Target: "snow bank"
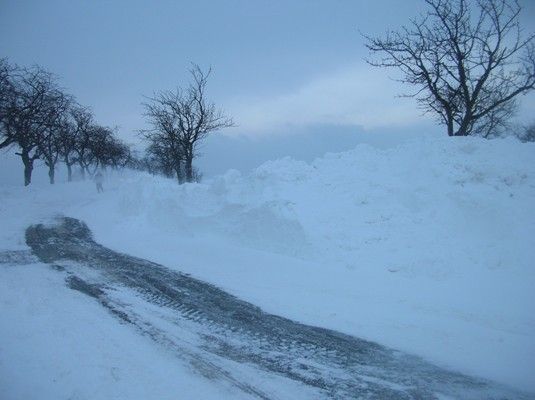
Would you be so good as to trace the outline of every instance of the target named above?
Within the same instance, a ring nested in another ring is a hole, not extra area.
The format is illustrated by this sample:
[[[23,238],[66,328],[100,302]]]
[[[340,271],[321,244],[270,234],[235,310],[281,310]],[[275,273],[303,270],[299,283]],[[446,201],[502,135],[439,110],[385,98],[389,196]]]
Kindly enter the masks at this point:
[[[521,144],[514,140],[484,141],[472,138],[415,141],[392,149],[380,150],[364,144],[349,152],[328,155],[309,164],[287,158],[266,163],[245,176],[234,170],[207,183],[178,186],[172,181],[135,177],[120,183],[115,213],[121,219],[131,219],[175,233],[222,235],[231,238],[238,244],[309,259],[313,256],[354,267],[370,264],[376,268],[387,269],[405,276],[422,275],[438,280],[467,271],[508,269],[530,274],[534,226],[532,204],[534,199],[535,151],[533,144]]]
[[[349,152],[330,154],[311,163],[286,159],[268,162],[246,175],[234,170],[201,184],[176,185],[173,181],[138,174],[108,179],[104,196],[97,196],[93,187],[83,183],[31,190],[5,189],[2,216],[8,222],[0,240],[11,248],[22,246],[23,225],[59,212],[86,220],[98,240],[109,247],[160,262],[211,282],[272,312],[308,323],[336,329],[420,355],[440,365],[492,379],[535,392],[535,318],[532,311],[535,289],[535,146],[508,139],[487,141],[475,138],[430,138],[385,149],[362,145]],[[25,211],[31,203],[33,212]]]

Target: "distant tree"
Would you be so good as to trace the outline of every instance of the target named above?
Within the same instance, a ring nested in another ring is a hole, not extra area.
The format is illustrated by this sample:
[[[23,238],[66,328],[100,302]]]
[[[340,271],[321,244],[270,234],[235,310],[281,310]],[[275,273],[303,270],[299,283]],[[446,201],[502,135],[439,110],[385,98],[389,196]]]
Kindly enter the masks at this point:
[[[88,108],[77,106],[72,109],[70,113],[72,129],[74,136],[74,141],[70,132],[67,138],[71,166],[75,161],[79,166],[83,178],[85,178],[86,174],[93,175],[98,168],[114,167],[113,168],[123,167],[128,164],[130,157],[130,150],[128,146],[116,137],[116,132],[111,128],[100,125],[94,122],[93,116],[91,112]],[[67,149],[65,147],[64,154]]]
[[[157,142],[155,141],[150,143],[146,150],[146,163],[152,173],[157,173],[169,178],[175,176],[180,183],[184,181],[183,169],[180,167],[183,159],[179,145],[174,149],[168,145],[168,141],[161,141]]]
[[[203,178],[203,174],[196,168],[194,166],[193,171],[192,181],[195,182],[199,183],[201,182]]]
[[[507,133],[513,129],[512,119],[516,113],[518,106],[517,101],[513,100],[509,102],[505,103],[501,106],[493,110],[484,118],[479,122],[473,130],[474,133],[486,138],[500,137],[509,134]]]
[[[5,141],[9,140],[9,138],[4,130],[5,128],[5,123],[4,119],[7,118],[8,105],[14,89],[13,84],[13,79],[12,75],[15,68],[8,63],[7,59],[0,58],[0,123],[1,121],[0,127],[3,131],[0,132],[0,147]]]
[[[38,152],[40,157],[48,168],[49,183],[54,185],[56,166],[61,157],[62,143],[61,144],[62,137],[63,121],[67,114],[72,100],[70,97],[60,92],[58,92],[53,100],[51,99],[54,103],[53,107],[50,107],[49,114],[46,122],[43,128],[40,132],[40,137],[38,141]]]
[[[142,132],[144,137],[153,148],[151,151],[158,150],[159,154],[165,154],[165,164],[173,169],[180,184],[183,180],[190,182],[195,180],[193,164],[193,160],[197,154],[199,144],[211,133],[221,129],[234,126],[232,120],[228,117],[212,103],[206,100],[206,87],[211,70],[204,72],[196,65],[192,65],[190,72],[192,80],[186,89],[178,88],[174,91],[162,91],[147,99],[143,105],[145,109],[145,116],[150,124],[151,128]]]
[[[97,125],[93,125],[89,143],[89,164],[87,167],[91,175],[93,175],[99,167],[105,167],[107,159],[108,159],[107,148],[110,142],[110,138],[112,135],[112,131],[108,128],[103,126]]]
[[[68,178],[68,182],[72,182],[72,168],[76,162],[76,148],[77,142],[75,125],[69,113],[63,117],[59,124],[57,139],[57,144],[60,158],[67,168]]]
[[[531,124],[524,128],[522,132],[519,136],[519,139],[523,142],[535,142],[535,123],[531,123]]]
[[[75,159],[79,166],[82,177],[84,180],[92,161],[91,146],[92,135],[94,131],[93,115],[88,108],[79,106],[73,108],[70,112],[73,123],[75,135],[75,145],[74,149],[75,155]]]
[[[129,156],[125,166],[133,170],[142,171],[153,173],[149,169],[149,167],[146,162],[146,157],[147,156],[135,149],[131,149],[129,152]]]
[[[148,172],[153,175],[161,174],[154,162],[154,160],[149,155],[145,154],[142,156],[134,159],[134,165],[130,167],[137,170]],[[171,178],[174,176],[172,172],[171,175],[166,175],[166,177]]]
[[[13,88],[13,83],[12,79],[13,67],[8,63],[7,59],[0,58],[0,149],[7,147],[13,142],[13,137],[7,133],[7,121],[9,105],[9,100],[12,96]]]
[[[106,165],[116,169],[121,168],[128,166],[132,158],[132,153],[130,147],[125,143],[119,139],[114,135],[112,138],[108,152],[108,157],[106,163]]]
[[[55,79],[50,73],[39,67],[26,68],[10,65],[5,59],[0,64],[0,148],[4,148],[16,146],[19,151],[15,153],[20,156],[24,166],[24,186],[30,185],[35,160],[41,157],[44,142],[48,140],[53,131],[53,126],[62,106],[65,95],[59,88]]]
[[[130,156],[130,152],[128,147],[116,137],[113,129],[104,126],[94,125],[92,130],[92,134],[89,143],[90,155],[89,159],[91,160],[90,164],[93,168],[93,171],[100,167],[111,167],[116,168],[125,166],[128,162]]]
[[[420,19],[411,21],[410,25],[386,34],[383,38],[366,36],[368,49],[381,58],[368,61],[374,66],[398,68],[403,74],[402,82],[415,86],[415,91],[407,96],[415,97],[424,111],[434,113],[446,127],[449,136],[463,136],[475,134],[490,136],[499,128],[505,125],[515,109],[515,99],[535,88],[535,42],[533,33],[524,38],[519,22],[520,7],[518,2],[513,0],[425,0],[429,11]]]
[[[99,167],[109,167],[116,168],[125,166],[129,161],[131,156],[129,147],[117,138],[114,130],[94,123],[93,116],[89,109],[78,105],[71,96],[66,94],[60,89],[54,76],[40,67],[22,68],[11,64],[5,59],[0,59],[0,149],[12,147],[18,148],[16,154],[20,156],[24,165],[24,181],[26,186],[30,184],[35,160],[41,159],[48,168],[48,173],[51,185],[55,182],[55,173],[58,162],[62,161],[66,164],[68,172],[68,180],[72,181],[72,166],[77,163],[80,167],[83,175],[94,172]]]

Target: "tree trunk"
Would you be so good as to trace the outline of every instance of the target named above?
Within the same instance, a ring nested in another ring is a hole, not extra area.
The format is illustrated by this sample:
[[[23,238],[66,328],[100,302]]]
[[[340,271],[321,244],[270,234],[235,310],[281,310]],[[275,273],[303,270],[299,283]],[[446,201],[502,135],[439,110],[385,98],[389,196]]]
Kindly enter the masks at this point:
[[[72,182],[72,165],[70,163],[66,163],[68,175],[68,182]]]
[[[185,162],[185,174],[186,182],[192,182],[193,180],[193,169],[192,164],[193,158],[192,156],[188,154],[186,157]]]
[[[31,181],[32,174],[33,168],[33,164],[34,160],[29,156],[29,152],[28,151],[22,150],[20,154],[24,165],[24,185],[26,186],[30,185]]]
[[[474,114],[470,111],[472,110],[467,110],[464,115],[458,130],[456,134],[456,136],[466,136],[470,135],[472,129],[471,128],[473,125],[473,120],[472,115]]]
[[[447,127],[448,135],[449,137],[454,136],[453,120],[449,119],[447,122]]]
[[[85,167],[82,165],[84,164],[80,164],[80,169],[82,180],[85,180]]]
[[[52,164],[50,164],[48,173],[49,179],[50,184],[55,184],[55,166]]]
[[[180,184],[184,183],[184,172],[182,167],[182,163],[179,159],[179,161],[175,162],[174,169],[178,183]]]

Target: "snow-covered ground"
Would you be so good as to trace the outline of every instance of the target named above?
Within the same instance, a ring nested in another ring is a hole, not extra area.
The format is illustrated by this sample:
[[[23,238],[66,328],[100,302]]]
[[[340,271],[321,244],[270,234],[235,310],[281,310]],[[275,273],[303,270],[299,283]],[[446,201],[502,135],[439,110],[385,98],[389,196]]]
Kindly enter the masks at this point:
[[[510,139],[488,141],[475,138],[440,138],[430,137],[384,149],[364,144],[349,152],[327,155],[311,163],[284,159],[266,163],[248,174],[232,171],[200,184],[177,185],[172,181],[129,172],[109,177],[104,195],[98,195],[90,182],[24,188],[4,185],[0,190],[0,251],[26,249],[23,232],[27,225],[61,214],[82,219],[92,228],[97,241],[113,249],[155,261],[216,285],[271,312],[302,322],[338,330],[421,356],[442,366],[535,392],[535,262],[535,146]],[[109,398],[120,392],[125,398],[166,398],[176,393],[195,393],[195,398],[225,397],[217,388],[205,386],[201,378],[171,366],[170,356],[154,350],[89,299],[69,289],[50,271],[43,271],[39,265],[0,267],[0,386],[13,398],[27,398],[26,394],[38,391],[56,399],[73,393],[81,398]],[[104,379],[117,393],[99,393],[94,385]],[[228,388],[228,397],[236,397]]]

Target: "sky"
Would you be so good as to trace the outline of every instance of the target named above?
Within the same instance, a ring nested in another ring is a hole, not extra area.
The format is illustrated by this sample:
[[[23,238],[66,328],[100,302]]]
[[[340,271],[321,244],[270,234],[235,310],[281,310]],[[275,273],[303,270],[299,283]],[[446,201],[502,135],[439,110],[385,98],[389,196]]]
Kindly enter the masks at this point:
[[[230,168],[246,170],[272,158],[287,156],[308,160],[327,152],[349,149],[372,134],[409,137],[416,133],[435,133],[444,131],[428,116],[422,116],[413,100],[396,97],[405,89],[393,80],[396,72],[371,68],[364,60],[368,54],[361,34],[380,34],[391,28],[396,28],[424,10],[423,0],[291,0],[163,1],[0,0],[0,56],[20,65],[38,64],[55,73],[63,86],[83,104],[91,107],[99,123],[119,127],[119,134],[128,142],[139,147],[138,130],[145,127],[141,104],[143,96],[158,91],[187,85],[190,62],[214,69],[208,87],[210,98],[233,118],[237,126],[214,135],[204,143],[198,164],[206,175],[221,173]],[[535,31],[535,0],[523,0],[522,24],[527,31]],[[526,120],[535,106],[535,96],[529,95],[522,104],[519,120]]]

